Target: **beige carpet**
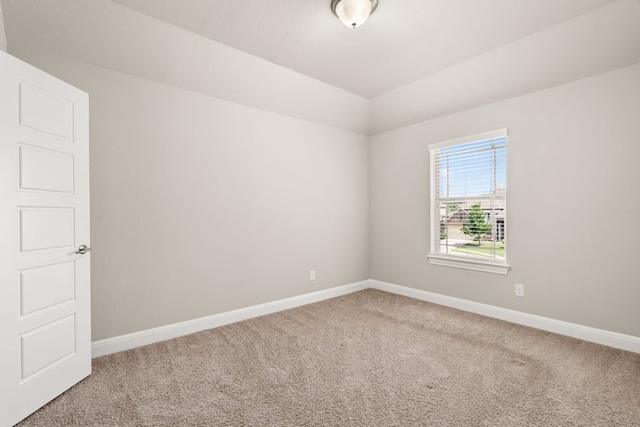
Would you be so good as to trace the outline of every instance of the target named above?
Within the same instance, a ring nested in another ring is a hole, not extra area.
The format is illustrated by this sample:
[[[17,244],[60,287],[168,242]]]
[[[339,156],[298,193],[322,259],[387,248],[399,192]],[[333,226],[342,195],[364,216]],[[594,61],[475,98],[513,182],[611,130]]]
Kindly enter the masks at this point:
[[[21,426],[118,425],[285,426],[640,426],[640,355],[565,337],[374,290],[365,291],[93,360],[94,374],[24,421]]]

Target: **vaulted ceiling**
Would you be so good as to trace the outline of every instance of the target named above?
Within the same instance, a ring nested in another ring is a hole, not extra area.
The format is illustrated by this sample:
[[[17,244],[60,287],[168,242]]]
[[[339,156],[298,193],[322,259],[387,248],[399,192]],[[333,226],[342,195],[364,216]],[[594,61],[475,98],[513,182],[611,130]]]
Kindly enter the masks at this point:
[[[435,73],[548,28],[605,5],[614,0],[380,0],[378,9],[361,28],[354,30],[345,27],[331,13],[328,0],[110,0],[115,3],[179,27],[366,98],[371,98]],[[9,44],[48,46],[54,53],[72,57],[96,55],[117,56],[117,49],[137,35],[123,21],[113,28],[97,28],[101,11],[97,0],[2,0],[3,10],[12,19],[7,25]],[[146,40],[161,45],[163,40]],[[99,38],[94,32],[102,32]]]

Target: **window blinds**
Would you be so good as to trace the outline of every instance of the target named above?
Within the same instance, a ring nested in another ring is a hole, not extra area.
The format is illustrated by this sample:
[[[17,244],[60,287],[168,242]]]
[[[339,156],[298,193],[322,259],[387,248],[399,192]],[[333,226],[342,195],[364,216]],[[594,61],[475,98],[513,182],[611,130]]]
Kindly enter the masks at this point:
[[[442,254],[460,257],[468,257],[506,263],[506,197],[507,193],[506,170],[507,130],[505,129],[461,139],[430,145],[432,221],[432,254]]]

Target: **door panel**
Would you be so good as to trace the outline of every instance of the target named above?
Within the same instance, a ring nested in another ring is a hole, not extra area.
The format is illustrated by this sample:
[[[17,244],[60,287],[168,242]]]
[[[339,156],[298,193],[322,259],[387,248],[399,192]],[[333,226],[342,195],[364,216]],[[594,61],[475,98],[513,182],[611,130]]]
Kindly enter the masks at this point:
[[[49,133],[71,140],[73,136],[73,104],[70,100],[59,97],[40,88],[34,87],[24,82],[18,82],[19,88],[19,123],[21,126]]]
[[[73,247],[74,237],[74,208],[26,208],[19,208],[20,214],[20,225],[19,229],[20,239],[20,251],[24,252],[65,247]]]
[[[21,315],[22,316],[71,300],[75,299],[75,271],[73,262],[67,262],[59,264],[29,269],[20,272]]]
[[[67,356],[71,355],[75,350],[75,322],[74,315],[70,315],[63,318],[37,328],[21,335],[21,380],[25,380],[35,373],[51,366],[56,362]]]
[[[88,375],[91,370],[90,305],[90,253],[82,255],[75,252],[81,244],[89,245],[89,159],[88,98],[87,94],[5,53],[0,51],[0,237],[0,359],[0,427],[15,424]]]
[[[73,193],[73,181],[74,177],[73,162],[73,156],[68,154],[21,145],[19,147],[19,188],[23,190],[33,190],[57,192]]]

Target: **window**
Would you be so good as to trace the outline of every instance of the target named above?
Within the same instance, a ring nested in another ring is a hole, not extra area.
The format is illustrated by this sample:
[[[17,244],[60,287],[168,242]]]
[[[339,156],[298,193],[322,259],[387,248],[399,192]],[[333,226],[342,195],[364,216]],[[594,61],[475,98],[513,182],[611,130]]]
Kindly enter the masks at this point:
[[[506,199],[507,195],[506,174],[507,128],[463,138],[430,145],[431,191],[431,248],[429,259],[432,264],[477,270],[495,273],[506,274],[509,268],[507,260],[506,223]]]

